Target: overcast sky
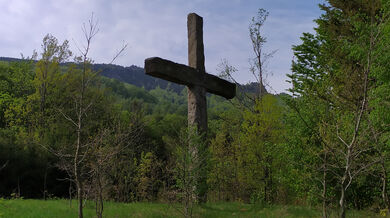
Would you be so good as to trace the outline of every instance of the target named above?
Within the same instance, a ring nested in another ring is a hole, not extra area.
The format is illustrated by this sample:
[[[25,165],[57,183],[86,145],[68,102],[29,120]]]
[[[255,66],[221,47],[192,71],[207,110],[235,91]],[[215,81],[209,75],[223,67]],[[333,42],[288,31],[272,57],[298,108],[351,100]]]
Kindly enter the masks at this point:
[[[289,88],[286,75],[289,71],[293,55],[291,49],[292,45],[300,44],[300,36],[305,32],[312,32],[316,24],[312,21],[322,14],[317,5],[324,0],[11,0],[0,0],[0,56],[9,57],[31,56],[34,49],[39,53],[43,37],[49,33],[58,38],[61,42],[66,39],[70,41],[71,49],[77,51],[76,44],[83,44],[81,27],[83,23],[87,22],[93,12],[98,21],[99,31],[92,43],[91,57],[98,63],[108,63],[124,42],[128,43],[128,47],[123,55],[116,60],[115,64],[126,66],[134,65],[142,67],[145,58],[157,56],[179,63],[187,64],[187,34],[186,19],[188,13],[194,12],[203,17],[204,21],[204,37],[206,64],[206,70],[210,73],[216,74],[218,66],[222,59],[227,59],[231,65],[238,69],[236,77],[240,83],[246,83],[254,80],[249,71],[249,58],[253,57],[248,30],[251,17],[255,16],[259,8],[265,8],[270,14],[265,24],[264,33],[268,40],[266,47],[267,51],[278,50],[267,66],[269,73],[268,82],[272,88],[271,92],[282,92]]]

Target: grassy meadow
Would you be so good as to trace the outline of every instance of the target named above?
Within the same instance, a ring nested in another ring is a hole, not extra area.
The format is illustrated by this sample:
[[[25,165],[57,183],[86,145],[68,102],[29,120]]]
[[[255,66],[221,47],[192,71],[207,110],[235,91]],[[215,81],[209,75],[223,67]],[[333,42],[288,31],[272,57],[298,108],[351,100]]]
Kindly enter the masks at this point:
[[[321,217],[320,210],[313,208],[297,206],[278,206],[260,207],[248,204],[234,203],[208,203],[194,208],[194,217],[272,217]],[[73,201],[71,208],[68,200],[49,200],[45,201],[41,200],[16,199],[10,200],[0,199],[0,217],[31,218],[46,218],[44,217],[56,218],[77,217],[77,208],[76,201]],[[104,217],[113,217],[117,218],[126,217],[182,217],[179,205],[175,205],[156,203],[121,203],[105,202]],[[349,210],[346,217],[381,217],[380,215],[367,211],[357,211]],[[96,217],[93,202],[87,202],[84,211],[84,217]],[[337,217],[336,212],[331,217]]]

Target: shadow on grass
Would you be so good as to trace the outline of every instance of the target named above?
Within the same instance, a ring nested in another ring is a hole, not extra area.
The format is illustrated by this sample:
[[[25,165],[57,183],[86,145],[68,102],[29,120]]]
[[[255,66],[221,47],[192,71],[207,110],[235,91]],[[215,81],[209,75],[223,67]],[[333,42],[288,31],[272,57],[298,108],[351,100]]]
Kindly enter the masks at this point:
[[[292,216],[295,217],[318,217],[320,215],[318,211],[310,208],[298,206],[289,206],[287,209],[287,213]]]
[[[220,202],[218,203],[211,203],[201,204],[200,203],[199,208],[209,211],[223,213],[238,213],[240,214],[255,213],[262,210],[272,208],[272,206],[270,205],[251,204],[247,204],[231,202],[228,203],[224,202]]]
[[[234,216],[243,217],[320,217],[321,213],[317,210],[312,208],[298,206],[276,205],[252,204],[228,203],[215,203],[209,204],[198,205],[203,210],[204,214],[201,214],[205,217],[236,217]]]

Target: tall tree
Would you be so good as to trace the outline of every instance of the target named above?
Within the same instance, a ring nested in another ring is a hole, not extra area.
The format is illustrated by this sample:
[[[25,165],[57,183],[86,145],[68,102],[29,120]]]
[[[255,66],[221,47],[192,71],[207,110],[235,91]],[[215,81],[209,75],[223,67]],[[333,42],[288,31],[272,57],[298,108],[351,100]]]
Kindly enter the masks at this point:
[[[255,78],[259,86],[256,98],[259,100],[262,96],[266,94],[265,86],[266,70],[266,65],[269,59],[273,56],[276,51],[273,51],[267,54],[264,50],[264,46],[267,41],[266,37],[264,36],[263,29],[264,24],[269,14],[269,12],[264,9],[260,8],[258,11],[256,16],[252,18],[251,23],[249,27],[249,33],[251,41],[253,51],[255,56],[252,60],[250,70]]]
[[[269,14],[269,12],[262,8],[259,8],[257,12],[256,16],[252,17],[251,22],[249,26],[249,35],[254,57],[249,60],[250,67],[250,71],[254,77],[256,86],[254,93],[248,93],[247,90],[244,90],[243,86],[237,82],[234,76],[237,72],[237,69],[229,64],[229,62],[224,58],[219,65],[219,76],[235,83],[238,87],[236,98],[236,101],[231,102],[242,109],[248,109],[253,111],[253,107],[256,103],[256,101],[259,101],[263,95],[267,94],[266,85],[266,78],[268,75],[267,70],[267,66],[269,59],[273,57],[276,52],[276,50],[270,52],[266,52],[264,48],[267,40],[263,32],[265,22]]]
[[[86,178],[87,166],[87,157],[89,153],[91,145],[88,140],[93,133],[90,131],[95,129],[96,125],[89,115],[96,113],[97,106],[102,99],[102,94],[97,85],[97,72],[92,71],[91,66],[92,61],[89,57],[89,53],[91,46],[92,40],[98,32],[97,24],[92,16],[87,25],[83,24],[83,30],[86,42],[83,51],[80,48],[81,56],[75,57],[76,65],[70,68],[64,81],[66,85],[68,100],[57,110],[70,125],[74,132],[74,141],[64,149],[60,150],[57,154],[62,160],[61,167],[66,170],[75,184],[77,189],[78,209],[78,217],[83,218],[83,212],[84,182]]]
[[[293,67],[294,72],[291,77],[296,91],[300,92],[300,96],[311,96],[321,100],[328,109],[328,115],[320,120],[320,138],[325,147],[327,152],[331,152],[335,167],[334,174],[338,179],[340,191],[340,216],[345,218],[346,200],[346,192],[356,177],[376,163],[377,159],[370,157],[374,148],[369,140],[371,136],[368,130],[369,116],[371,110],[369,106],[371,99],[369,95],[376,82],[372,77],[375,70],[380,64],[378,60],[378,54],[384,52],[382,45],[384,38],[384,30],[388,23],[388,17],[383,9],[381,1],[348,1],[330,0],[328,5],[320,5],[325,13],[317,20],[318,26],[316,30],[317,34],[316,38],[320,40],[318,46],[308,46],[313,40],[303,42],[306,47],[315,49],[303,50],[296,47],[298,62]]]
[[[73,54],[69,49],[68,41],[66,39],[61,45],[54,36],[48,34],[43,38],[43,42],[41,46],[42,51],[40,60],[36,63],[35,72],[34,85],[36,90],[34,94],[29,96],[29,104],[31,108],[31,117],[34,133],[33,137],[38,144],[45,145],[53,142],[50,142],[49,123],[55,122],[57,114],[55,110],[55,106],[58,105],[58,100],[57,96],[59,91],[57,85],[61,78],[61,71],[60,64],[66,61]],[[47,191],[47,177],[48,169],[51,165],[50,161],[46,159],[45,173],[44,171],[43,198],[46,199]],[[42,154],[48,159],[50,155],[42,149]]]

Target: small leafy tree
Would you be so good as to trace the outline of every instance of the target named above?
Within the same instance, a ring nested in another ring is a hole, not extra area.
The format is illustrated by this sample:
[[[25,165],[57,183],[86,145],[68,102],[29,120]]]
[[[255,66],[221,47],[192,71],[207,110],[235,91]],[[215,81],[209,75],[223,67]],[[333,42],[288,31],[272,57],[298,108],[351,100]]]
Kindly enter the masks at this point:
[[[178,192],[177,196],[183,207],[180,211],[185,217],[193,217],[193,209],[195,205],[198,201],[198,193],[202,191],[199,187],[198,183],[203,182],[200,179],[204,173],[203,170],[207,160],[207,156],[206,145],[204,141],[204,136],[196,134],[196,129],[190,127],[188,131],[181,131],[178,141],[175,142],[176,148],[175,154],[176,160],[176,166],[174,170],[175,173],[176,185]]]
[[[250,200],[262,202],[266,204],[272,203],[275,195],[275,183],[274,179],[276,173],[274,169],[276,160],[277,148],[280,146],[283,133],[282,120],[282,110],[274,96],[270,95],[266,95],[255,105],[255,112],[247,111],[244,116],[244,121],[242,127],[242,132],[241,139],[242,145],[240,157],[241,173],[240,177],[251,195]]]
[[[157,158],[151,151],[146,153],[142,152],[137,169],[137,173],[135,176],[135,181],[137,185],[137,195],[138,199],[142,201],[147,200],[153,200],[154,193],[159,186],[159,179],[161,166],[161,162]]]
[[[220,114],[219,121],[223,120],[220,127],[216,128],[216,136],[211,141],[209,149],[210,153],[209,173],[207,180],[210,188],[209,189],[208,198],[212,200],[221,201],[233,201],[240,200],[244,188],[241,185],[239,178],[240,165],[238,160],[241,153],[241,149],[239,141],[243,116],[240,110],[233,110],[231,111],[226,111]]]

